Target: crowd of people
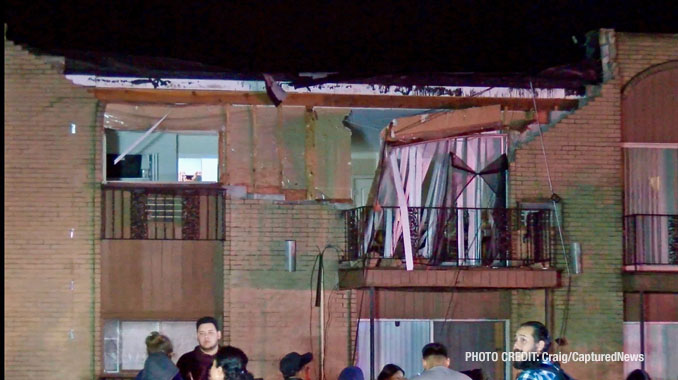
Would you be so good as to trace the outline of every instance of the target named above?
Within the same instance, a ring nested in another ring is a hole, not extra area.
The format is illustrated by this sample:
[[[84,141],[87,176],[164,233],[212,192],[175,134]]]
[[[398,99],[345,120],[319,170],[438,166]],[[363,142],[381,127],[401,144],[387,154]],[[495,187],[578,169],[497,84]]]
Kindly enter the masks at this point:
[[[169,338],[154,331],[146,339],[148,356],[141,371],[137,375],[136,380],[256,380],[247,369],[248,358],[242,350],[232,346],[219,347],[221,335],[216,319],[209,317],[203,317],[196,322],[198,346],[193,350],[181,356],[175,366],[172,361],[173,347]],[[547,353],[552,341],[548,330],[541,322],[531,321],[522,324],[516,332],[513,350],[515,356],[512,365],[521,372],[515,380],[570,380],[571,378],[558,364],[551,361],[543,353]],[[450,368],[450,359],[445,345],[433,342],[424,346],[422,350],[422,365],[425,371],[410,378],[410,380],[487,380],[486,376],[481,369],[458,371]],[[312,367],[313,355],[309,352],[302,354],[291,351],[280,360],[279,368],[284,380],[312,380]],[[396,364],[386,364],[378,375],[377,380],[407,380],[405,371]],[[366,380],[360,367],[350,366],[341,371],[337,380]],[[651,380],[644,371],[637,370],[631,373],[628,379]]]

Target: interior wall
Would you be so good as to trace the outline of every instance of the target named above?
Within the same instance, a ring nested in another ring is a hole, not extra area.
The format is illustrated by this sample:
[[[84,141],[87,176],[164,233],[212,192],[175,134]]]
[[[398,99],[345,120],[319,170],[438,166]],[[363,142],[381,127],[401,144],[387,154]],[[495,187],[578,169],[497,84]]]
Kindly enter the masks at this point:
[[[157,180],[163,182],[176,182],[178,177],[177,166],[177,133],[171,133],[153,132],[127,154],[142,154],[142,169],[149,169],[149,155],[154,154],[158,154],[158,164],[159,176]],[[118,131],[106,129],[106,154],[120,154],[142,136],[146,132],[140,131]]]
[[[343,125],[343,120],[348,115],[349,109],[315,108],[314,112],[317,117],[315,121],[314,145],[316,165],[313,169],[313,181],[312,196],[316,199],[351,199],[351,179],[349,175],[351,166],[351,131]]]
[[[218,137],[216,132],[212,133],[196,134],[177,134],[177,145],[178,157],[181,158],[218,158]]]

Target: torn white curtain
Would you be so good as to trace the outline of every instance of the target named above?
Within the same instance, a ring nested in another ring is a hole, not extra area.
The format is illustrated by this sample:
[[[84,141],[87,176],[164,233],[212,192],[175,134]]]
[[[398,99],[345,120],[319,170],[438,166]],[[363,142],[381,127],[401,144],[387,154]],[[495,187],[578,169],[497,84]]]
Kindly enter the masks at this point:
[[[363,252],[367,252],[375,236],[374,231],[383,230],[384,257],[393,257],[399,241],[403,239],[403,228],[411,228],[414,236],[414,256],[432,258],[435,254],[435,239],[440,232],[439,220],[449,217],[440,213],[450,212],[450,208],[487,208],[494,207],[495,196],[493,192],[480,176],[476,176],[465,186],[453,183],[455,179],[450,175],[451,167],[450,153],[453,153],[463,160],[469,168],[479,171],[505,153],[505,136],[496,134],[470,137],[445,139],[437,141],[385,148],[377,196],[378,202],[384,210],[372,212],[369,217],[364,243]],[[481,224],[480,211],[468,210],[468,228],[457,228],[458,238],[458,258],[460,263],[480,264],[481,248],[479,233]],[[390,157],[394,158],[397,165],[398,176],[402,181],[402,188],[408,210],[407,214],[398,211],[399,204]],[[457,210],[458,215],[455,219],[463,223],[463,210]],[[461,194],[452,194],[455,190],[462,188]],[[404,220],[404,215],[409,215],[409,220]]]

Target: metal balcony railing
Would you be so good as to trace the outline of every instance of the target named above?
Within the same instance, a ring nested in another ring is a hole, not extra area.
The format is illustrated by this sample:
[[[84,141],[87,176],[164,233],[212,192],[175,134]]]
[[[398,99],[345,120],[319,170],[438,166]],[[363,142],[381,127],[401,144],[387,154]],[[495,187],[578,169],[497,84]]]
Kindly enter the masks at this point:
[[[226,190],[215,185],[164,184],[110,183],[102,185],[102,220],[101,233],[102,239],[187,240],[224,240],[225,233],[224,216]]]
[[[633,214],[624,217],[624,265],[678,265],[678,215],[673,215]]]
[[[415,261],[429,265],[474,266],[527,266],[537,263],[552,265],[552,253],[555,242],[556,232],[551,210],[542,209],[458,208],[423,207],[408,207],[408,213],[411,240]],[[364,258],[405,258],[399,207],[384,207],[377,212],[371,207],[362,207],[345,211],[346,231],[346,248],[342,260],[354,260]]]

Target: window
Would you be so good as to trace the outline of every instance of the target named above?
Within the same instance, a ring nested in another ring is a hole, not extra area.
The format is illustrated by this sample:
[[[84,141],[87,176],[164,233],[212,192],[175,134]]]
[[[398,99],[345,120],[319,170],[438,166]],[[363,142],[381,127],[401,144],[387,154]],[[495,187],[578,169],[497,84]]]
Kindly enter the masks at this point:
[[[189,181],[195,181],[218,182],[218,158],[185,158],[179,157],[178,162],[178,170],[179,174],[178,181],[182,182]]]
[[[678,363],[675,359],[678,355],[678,322],[645,322],[645,369],[650,374],[653,379],[673,379],[678,370]],[[624,353],[629,354],[640,354],[640,322],[624,322]],[[638,361],[624,361],[624,376],[627,377],[629,373],[635,369],[641,368],[641,363]]]
[[[375,378],[384,366],[389,363],[396,363],[405,370],[407,378],[411,378],[422,372],[421,351],[424,345],[435,341],[446,345],[451,362],[450,366],[456,370],[467,370],[481,368],[493,379],[510,378],[510,368],[502,361],[482,361],[476,362],[466,361],[465,352],[498,352],[501,358],[501,353],[510,349],[508,335],[508,321],[504,320],[410,320],[380,319],[375,321]],[[359,325],[356,359],[366,378],[370,377],[370,320],[361,319]]]
[[[196,331],[195,322],[191,321],[135,321],[105,320],[104,325],[104,373],[116,373],[127,370],[142,370],[147,355],[145,341],[146,337],[153,331],[157,331],[169,337],[173,344],[175,354],[172,358],[175,363],[181,355],[194,349],[196,342]]]
[[[110,129],[105,130],[106,165],[105,172],[107,181],[152,182],[218,182],[218,134],[214,132],[154,132],[147,135],[142,131],[121,131]],[[128,152],[121,161],[116,164],[112,162],[124,152]]]
[[[624,259],[627,270],[675,270],[674,266],[678,265],[678,199],[675,194],[678,189],[678,149],[667,148],[659,144],[654,148],[628,147],[624,150],[625,166],[625,255]]]

